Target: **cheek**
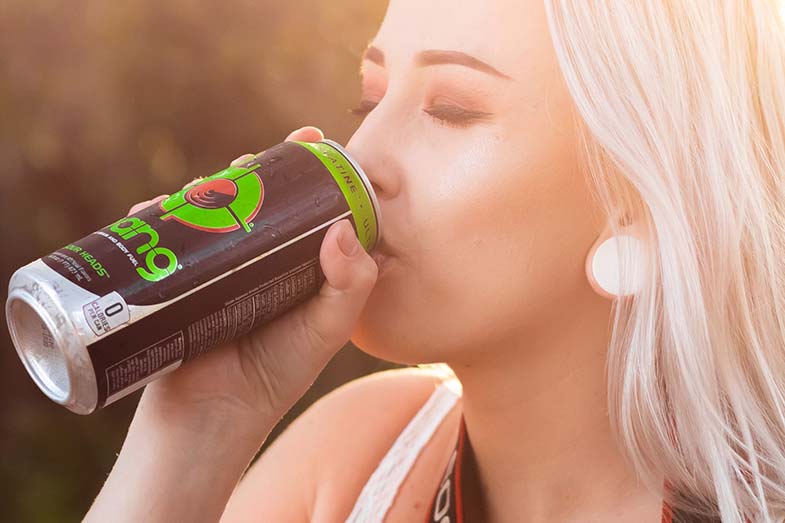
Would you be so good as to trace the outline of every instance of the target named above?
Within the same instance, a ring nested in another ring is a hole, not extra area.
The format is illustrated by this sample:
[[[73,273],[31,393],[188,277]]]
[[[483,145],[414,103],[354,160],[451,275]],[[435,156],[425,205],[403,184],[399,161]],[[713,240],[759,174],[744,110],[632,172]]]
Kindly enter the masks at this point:
[[[418,286],[410,289],[419,301],[418,319],[443,328],[472,343],[489,330],[501,334],[553,315],[568,302],[589,289],[583,269],[586,254],[601,228],[585,181],[577,166],[577,159],[568,152],[550,152],[544,144],[532,143],[515,150],[495,146],[463,156],[444,177],[418,189],[417,194],[428,194],[433,199],[416,207],[421,212],[422,236],[428,243],[420,246],[421,266],[414,276]]]
[[[395,260],[383,278],[378,282],[367,302],[352,337],[353,342],[368,353],[386,360],[404,364],[413,364],[439,360],[444,351],[455,350],[463,331],[456,332],[455,317],[476,315],[476,309],[467,298],[476,284],[481,285],[476,274],[484,264],[478,262],[475,244],[490,227],[495,219],[491,210],[495,204],[488,199],[488,189],[480,178],[483,167],[489,161],[477,149],[450,155],[450,163],[432,164],[422,162],[419,172],[430,176],[412,176],[407,180],[405,221],[410,225],[404,259]],[[420,156],[432,161],[446,156],[432,153]]]
[[[434,164],[422,170],[431,176],[413,177],[408,182],[409,217],[416,228],[412,247],[413,261],[397,267],[374,289],[355,335],[357,345],[382,358],[407,364],[437,361],[461,351],[471,351],[490,342],[501,343],[523,329],[527,330],[557,313],[561,315],[578,294],[589,290],[583,271],[584,258],[601,227],[590,218],[595,210],[575,158],[535,143],[513,149],[499,143],[474,141],[478,145],[450,155],[450,163]],[[429,158],[449,156],[430,153]]]

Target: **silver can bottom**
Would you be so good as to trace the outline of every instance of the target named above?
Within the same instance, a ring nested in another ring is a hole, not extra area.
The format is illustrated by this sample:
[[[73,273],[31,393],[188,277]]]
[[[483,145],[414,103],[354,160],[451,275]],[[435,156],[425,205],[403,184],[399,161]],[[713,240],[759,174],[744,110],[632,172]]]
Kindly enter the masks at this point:
[[[95,410],[97,399],[97,385],[90,358],[69,313],[67,305],[83,291],[38,260],[16,271],[9,282],[9,292],[6,304],[6,318],[13,343],[25,368],[38,387],[53,401],[64,406],[75,413],[88,414]]]

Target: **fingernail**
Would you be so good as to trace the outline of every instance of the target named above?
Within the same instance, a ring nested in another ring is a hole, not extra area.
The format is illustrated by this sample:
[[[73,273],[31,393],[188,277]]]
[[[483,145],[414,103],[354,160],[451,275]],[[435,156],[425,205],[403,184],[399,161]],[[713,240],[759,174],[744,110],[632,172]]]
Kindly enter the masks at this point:
[[[192,180],[192,181],[185,184],[183,188],[187,188],[202,181],[203,177],[197,177]]]
[[[230,164],[230,166],[234,166],[250,161],[255,157],[252,153],[246,153],[233,160]]]
[[[341,250],[347,257],[354,257],[359,251],[360,246],[357,238],[356,237],[352,226],[348,222],[343,227],[338,239],[338,243]]]
[[[302,127],[297,131],[301,131],[306,129],[310,129],[315,131],[319,133],[320,136],[324,137],[324,135],[323,131],[319,128],[311,125],[307,125],[307,126]]]

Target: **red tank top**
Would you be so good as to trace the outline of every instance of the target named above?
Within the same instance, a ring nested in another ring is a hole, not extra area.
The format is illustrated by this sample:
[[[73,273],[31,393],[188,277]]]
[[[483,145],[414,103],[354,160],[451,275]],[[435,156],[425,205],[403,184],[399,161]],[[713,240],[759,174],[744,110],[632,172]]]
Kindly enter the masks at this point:
[[[459,435],[455,447],[440,485],[430,505],[425,523],[464,523],[461,490],[461,473],[466,435],[465,421],[461,415]],[[719,519],[701,519],[691,518],[673,509],[663,500],[661,523],[698,523],[719,521]],[[666,481],[666,490],[668,485]]]

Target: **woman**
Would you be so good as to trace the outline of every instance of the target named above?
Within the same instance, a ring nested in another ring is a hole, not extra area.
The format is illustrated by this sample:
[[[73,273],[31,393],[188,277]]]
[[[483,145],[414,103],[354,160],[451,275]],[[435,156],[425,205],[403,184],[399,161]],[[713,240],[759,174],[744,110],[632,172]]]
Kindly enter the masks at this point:
[[[775,0],[681,1],[506,0],[433,2],[393,0],[362,61],[363,97],[357,112],[368,113],[348,144],[376,187],[383,216],[384,244],[374,260],[357,247],[347,223],[336,223],[326,235],[319,258],[328,280],[316,298],[261,330],[206,355],[146,388],[116,465],[86,518],[90,521],[351,521],[649,522],[668,520],[671,506],[683,520],[782,521],[785,514],[785,268],[781,262],[785,247],[785,30]],[[312,405],[236,482],[275,423],[299,398],[333,354],[350,338],[371,355],[406,364],[446,362],[462,385],[427,369],[385,372],[351,382]],[[319,140],[319,130],[304,127],[288,139]],[[412,443],[391,448],[402,432]]]

